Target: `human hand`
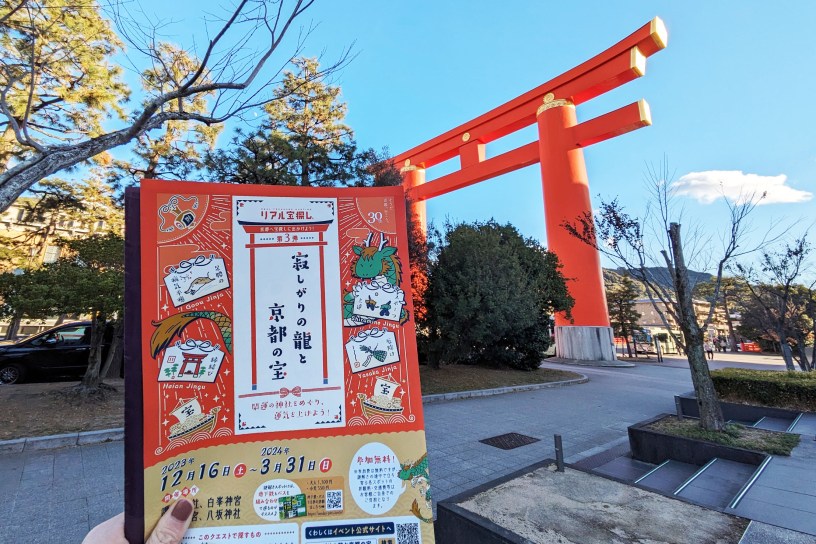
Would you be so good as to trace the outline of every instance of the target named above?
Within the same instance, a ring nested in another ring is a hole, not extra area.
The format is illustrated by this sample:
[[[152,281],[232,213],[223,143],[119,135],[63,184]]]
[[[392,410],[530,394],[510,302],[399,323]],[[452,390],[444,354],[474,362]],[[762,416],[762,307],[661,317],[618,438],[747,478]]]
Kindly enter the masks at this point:
[[[189,526],[194,505],[186,499],[181,499],[162,516],[145,544],[179,544]],[[124,534],[124,512],[94,527],[85,538],[82,544],[128,544]]]

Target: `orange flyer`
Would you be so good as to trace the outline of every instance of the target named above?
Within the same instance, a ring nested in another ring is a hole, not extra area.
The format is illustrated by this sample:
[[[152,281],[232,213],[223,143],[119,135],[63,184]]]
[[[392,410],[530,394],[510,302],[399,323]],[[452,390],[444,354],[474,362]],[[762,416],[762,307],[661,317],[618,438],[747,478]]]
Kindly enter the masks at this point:
[[[410,285],[404,198],[402,188],[313,188],[235,185],[147,180],[127,194],[126,291],[126,531],[130,543],[144,542],[163,513],[181,497],[194,503],[193,520],[183,543],[290,544],[409,544],[434,543],[430,487]]]

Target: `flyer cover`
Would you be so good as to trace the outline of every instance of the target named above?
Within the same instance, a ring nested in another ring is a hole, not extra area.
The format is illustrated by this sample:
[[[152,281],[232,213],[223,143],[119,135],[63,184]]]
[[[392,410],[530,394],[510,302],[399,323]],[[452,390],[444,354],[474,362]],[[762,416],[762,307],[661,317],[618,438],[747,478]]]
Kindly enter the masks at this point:
[[[404,199],[402,188],[305,188],[216,184],[147,180],[128,194],[127,267],[126,531],[130,542],[143,542],[162,514],[181,496],[194,503],[193,521],[184,542],[291,544],[412,544],[433,542],[431,498],[410,287]]]

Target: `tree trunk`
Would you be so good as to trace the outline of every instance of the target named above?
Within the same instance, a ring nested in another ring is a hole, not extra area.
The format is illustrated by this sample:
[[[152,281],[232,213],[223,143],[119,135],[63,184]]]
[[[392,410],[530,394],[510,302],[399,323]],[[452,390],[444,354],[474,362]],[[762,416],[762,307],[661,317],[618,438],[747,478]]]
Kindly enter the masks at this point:
[[[777,328],[776,332],[779,339],[780,347],[783,359],[785,363],[787,371],[795,371],[795,368],[793,364],[792,354],[791,349],[787,342],[787,336],[783,329]]]
[[[14,315],[11,320],[5,336],[5,340],[15,340],[20,328],[21,322],[21,316],[17,315]]]
[[[678,313],[680,320],[679,324],[683,335],[693,383],[699,409],[701,426],[706,430],[721,431],[724,427],[725,423],[710,374],[703,347],[704,339],[695,314],[688,272],[685,262],[681,242],[680,227],[679,223],[671,223],[668,234],[671,242],[674,264],[674,280],[677,297]]]
[[[96,316],[92,319],[89,358],[89,364],[81,382],[82,387],[89,389],[97,389],[102,381],[100,372],[102,360],[102,348],[104,341],[104,330],[105,320],[103,315]]]
[[[119,378],[121,374],[123,359],[123,320],[120,318],[115,321],[113,325],[114,328],[112,340],[107,356],[100,373],[103,380],[106,378]]]
[[[309,179],[309,163],[308,159],[304,158],[301,162],[301,181],[300,179],[301,186],[306,187],[310,186]]]
[[[812,368],[816,367],[816,315],[813,318],[813,324],[812,337],[814,340],[814,344],[812,348],[811,355],[811,362],[812,362],[811,366]]]
[[[429,365],[432,369],[439,370],[441,367],[440,359],[435,353],[431,353],[428,359],[428,363]]]
[[[626,327],[622,326],[620,330],[620,332],[624,339],[626,347],[626,354],[627,352],[629,358],[632,358],[632,350],[630,345],[629,338],[628,330]]]
[[[812,366],[808,360],[808,359],[805,347],[805,340],[804,336],[800,331],[797,335],[797,350],[799,354],[799,364],[802,371],[807,372],[812,371]]]

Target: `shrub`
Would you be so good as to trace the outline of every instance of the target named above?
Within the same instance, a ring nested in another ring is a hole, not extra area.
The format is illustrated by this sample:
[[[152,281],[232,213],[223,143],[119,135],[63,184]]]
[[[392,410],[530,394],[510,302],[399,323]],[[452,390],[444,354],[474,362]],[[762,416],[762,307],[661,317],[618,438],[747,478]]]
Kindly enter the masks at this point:
[[[530,370],[537,368],[550,344],[550,316],[557,311],[564,311],[568,314],[574,302],[568,293],[557,257],[539,246],[535,241],[523,238],[512,225],[500,225],[492,222],[449,226],[436,261],[432,264],[426,298],[427,315],[419,325],[428,335],[420,344],[432,364],[474,364]]]
[[[728,368],[710,371],[718,395],[721,399],[784,408],[807,411],[816,411],[816,372],[784,372]]]

